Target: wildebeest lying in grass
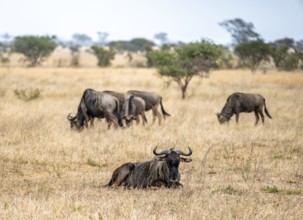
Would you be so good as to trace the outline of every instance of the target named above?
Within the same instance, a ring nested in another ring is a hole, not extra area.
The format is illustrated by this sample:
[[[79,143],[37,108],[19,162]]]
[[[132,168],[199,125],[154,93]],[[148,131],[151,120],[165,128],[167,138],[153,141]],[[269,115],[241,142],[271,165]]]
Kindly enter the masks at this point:
[[[162,97],[159,95],[155,93],[149,92],[139,91],[135,90],[131,90],[126,93],[142,98],[145,102],[145,111],[150,111],[148,110],[152,109],[153,115],[153,123],[155,122],[156,118],[157,117],[158,117],[159,123],[160,126],[161,124],[161,119],[163,114],[164,120],[166,116],[170,116],[164,109],[162,102]],[[160,104],[162,114],[158,111],[158,107]]]
[[[152,160],[143,162],[131,163],[126,163],[119,167],[114,171],[111,180],[104,186],[107,187],[123,186],[133,188],[161,187],[176,188],[182,186],[180,182],[179,165],[180,161],[183,162],[191,162],[191,158],[184,158],[180,156],[189,156],[192,154],[192,150],[188,147],[190,152],[186,153],[179,150],[165,150],[159,153],[156,151],[157,147],[155,147],[153,152],[156,156]]]
[[[94,117],[101,118],[105,118],[108,123],[108,127],[109,129],[112,123],[116,126],[123,126],[121,121],[120,112],[120,107],[119,100],[115,97],[109,94],[100,92],[92,89],[86,89],[84,92],[79,104],[77,113],[74,117],[69,114],[67,118],[70,122],[71,128],[75,127],[79,130],[84,127],[88,127],[88,121],[92,122]]]
[[[250,94],[242,93],[236,92],[238,93],[234,93],[228,97],[227,101],[222,110],[221,113],[217,113],[217,115],[218,119],[221,124],[226,122],[230,120],[234,113],[236,116],[236,122],[238,123],[239,118],[239,114],[242,112],[252,112],[254,111],[256,119],[255,125],[257,125],[259,120],[259,114],[260,114],[262,121],[262,123],[264,123],[264,119],[263,108],[264,108],[266,115],[270,118],[272,118],[267,109],[266,106],[264,97],[258,94]]]

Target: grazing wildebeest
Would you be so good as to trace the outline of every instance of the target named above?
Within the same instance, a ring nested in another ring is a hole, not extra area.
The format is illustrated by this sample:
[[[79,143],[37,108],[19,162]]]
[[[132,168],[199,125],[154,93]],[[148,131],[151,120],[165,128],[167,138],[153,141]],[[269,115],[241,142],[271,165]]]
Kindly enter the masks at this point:
[[[83,126],[88,127],[88,121],[91,120],[91,123],[94,117],[101,118],[105,118],[108,123],[108,127],[109,129],[112,123],[116,126],[122,125],[120,114],[120,107],[119,100],[115,97],[109,94],[104,93],[91,89],[86,89],[84,92],[79,104],[77,114],[73,117],[69,114],[67,117],[70,122],[71,128],[75,127],[80,130]]]
[[[123,93],[113,91],[107,90],[105,90],[101,92],[109,94],[117,98],[119,101],[120,106],[118,107],[120,107],[120,111],[121,111],[125,101],[125,94]]]
[[[148,110],[152,109],[153,115],[153,123],[155,122],[156,118],[157,117],[158,117],[159,123],[160,126],[161,124],[161,118],[162,118],[161,114],[158,110],[158,107],[160,104],[162,113],[164,120],[166,116],[170,116],[164,109],[162,102],[162,97],[159,95],[155,93],[149,92],[139,91],[135,90],[131,90],[126,93],[142,98],[145,102],[145,111],[150,111]]]
[[[183,162],[189,162],[192,160],[189,158],[184,158],[180,155],[186,156],[190,156],[192,154],[192,150],[188,147],[190,152],[186,153],[179,150],[165,150],[159,153],[156,151],[157,147],[155,147],[153,152],[156,156],[152,160],[143,162],[132,163],[128,163],[121,166],[115,170],[109,183],[104,186],[108,187],[112,187],[114,185],[119,186],[123,186],[135,188],[160,187],[165,186],[163,187],[173,188],[183,186],[180,182],[179,165],[180,161]]]
[[[136,121],[138,125],[140,121],[139,117],[141,116],[143,125],[148,122],[147,121],[145,114],[145,102],[142,98],[138,97],[128,94],[126,94],[125,101],[123,107],[122,114],[122,118],[126,120],[126,124],[129,126],[132,120],[136,120]]]
[[[265,110],[266,115],[270,118],[272,118],[267,109],[266,106],[264,97],[258,94],[250,94],[242,93],[236,92],[238,93],[234,93],[228,97],[227,101],[222,110],[221,113],[217,113],[217,115],[218,119],[221,124],[226,122],[230,120],[234,113],[236,116],[236,121],[238,124],[239,116],[240,112],[252,112],[254,111],[256,119],[255,125],[257,125],[259,120],[259,113],[264,124],[264,120],[263,107]]]

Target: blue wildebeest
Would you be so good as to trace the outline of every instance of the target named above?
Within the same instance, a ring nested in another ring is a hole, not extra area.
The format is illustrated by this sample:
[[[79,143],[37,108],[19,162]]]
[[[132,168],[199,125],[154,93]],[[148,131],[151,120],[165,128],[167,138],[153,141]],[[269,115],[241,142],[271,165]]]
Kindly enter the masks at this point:
[[[127,127],[131,124],[132,120],[136,120],[137,124],[138,124],[140,120],[139,118],[140,114],[143,120],[143,124],[147,123],[147,120],[145,116],[145,101],[139,97],[131,97],[131,95],[113,91],[107,90],[106,90],[102,92],[106,93],[110,94],[114,96],[119,100],[120,104],[121,115],[121,119],[125,119]]]
[[[145,111],[148,111],[152,109],[153,115],[153,123],[155,122],[156,118],[157,117],[158,117],[159,123],[160,126],[161,124],[161,119],[163,114],[164,120],[166,116],[170,116],[164,109],[162,102],[162,97],[159,95],[155,93],[149,92],[139,91],[135,90],[131,90],[126,93],[136,96],[134,97],[139,97],[143,99],[145,102]],[[160,104],[162,114],[158,111],[158,107]]]
[[[119,100],[115,97],[109,94],[104,93],[91,89],[86,89],[84,92],[79,104],[77,113],[74,117],[69,114],[67,118],[70,122],[71,128],[75,127],[79,130],[84,127],[88,127],[88,123],[90,120],[92,124],[92,122],[94,117],[101,118],[105,118],[108,123],[108,127],[109,129],[112,123],[117,127],[122,125],[120,114],[120,107]]]
[[[236,116],[236,122],[238,123],[239,118],[239,114],[242,112],[254,112],[255,114],[256,120],[255,125],[257,125],[259,120],[259,114],[260,114],[262,121],[262,123],[264,123],[264,119],[263,108],[264,108],[266,115],[270,118],[272,118],[267,109],[266,106],[264,97],[258,94],[250,94],[242,93],[236,92],[238,93],[234,93],[228,97],[227,101],[222,110],[221,113],[217,113],[217,115],[218,119],[221,124],[226,122],[230,120],[234,113]]]
[[[125,119],[127,125],[131,125],[130,124],[132,120],[136,120],[136,121],[138,125],[140,121],[140,117],[141,115],[143,125],[145,125],[146,122],[147,124],[147,120],[145,114],[145,102],[142,98],[138,97],[128,94],[125,95],[125,101],[122,110],[123,119]]]
[[[124,164],[116,169],[113,174],[111,180],[104,186],[107,187],[123,186],[133,188],[161,187],[175,188],[183,185],[180,182],[179,166],[180,162],[191,162],[191,159],[182,157],[180,156],[189,156],[192,154],[192,150],[188,147],[190,152],[186,153],[179,150],[174,150],[172,149],[159,152],[156,151],[157,147],[155,147],[153,152],[156,156],[152,160],[143,162],[132,163],[128,163]]]

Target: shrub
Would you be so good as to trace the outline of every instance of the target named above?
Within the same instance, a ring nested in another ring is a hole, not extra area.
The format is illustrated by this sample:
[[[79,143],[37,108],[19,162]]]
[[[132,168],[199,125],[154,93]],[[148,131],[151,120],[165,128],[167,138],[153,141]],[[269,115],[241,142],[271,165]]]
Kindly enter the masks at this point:
[[[41,90],[39,89],[16,89],[15,88],[14,93],[17,97],[18,98],[24,101],[31,101],[39,98],[40,96],[41,98]]]
[[[111,48],[108,50],[105,49],[99,46],[92,46],[91,49],[92,49],[95,56],[97,57],[98,61],[98,66],[103,67],[109,66],[111,64],[111,60],[113,60],[115,56],[115,53],[113,49]]]
[[[280,191],[276,186],[272,186],[271,188],[271,186],[267,186],[264,190],[265,192],[270,193],[278,193]]]

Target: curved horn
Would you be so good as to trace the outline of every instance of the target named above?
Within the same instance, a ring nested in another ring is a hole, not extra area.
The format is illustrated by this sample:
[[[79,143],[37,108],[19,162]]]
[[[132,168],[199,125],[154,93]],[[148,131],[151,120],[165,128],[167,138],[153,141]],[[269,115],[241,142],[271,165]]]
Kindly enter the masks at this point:
[[[156,152],[157,146],[153,149],[153,153],[156,155],[165,155],[163,154],[167,155],[171,153],[171,150],[165,150],[158,153]]]
[[[71,116],[71,113],[69,113],[67,117],[68,120],[71,121],[75,120],[76,116],[74,117]]]
[[[185,153],[180,150],[177,150],[176,152],[178,155],[189,156],[192,154],[192,151],[190,147],[188,147],[189,151],[189,153]]]

